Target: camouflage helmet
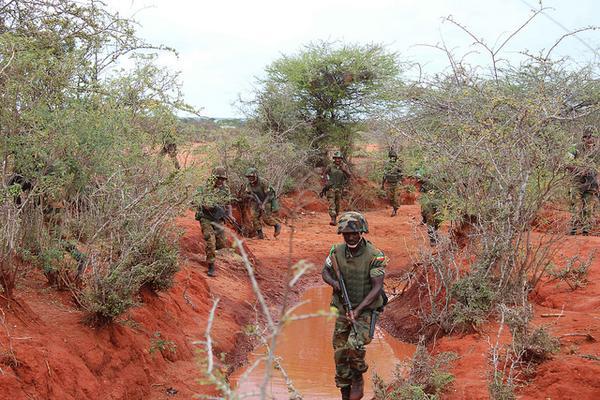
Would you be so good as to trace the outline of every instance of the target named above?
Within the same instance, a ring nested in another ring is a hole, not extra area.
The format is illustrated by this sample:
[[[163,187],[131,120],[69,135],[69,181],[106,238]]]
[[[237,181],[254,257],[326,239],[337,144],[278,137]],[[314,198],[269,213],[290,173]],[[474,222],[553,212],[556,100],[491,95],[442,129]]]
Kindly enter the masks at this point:
[[[245,175],[246,177],[253,176],[258,176],[258,172],[256,168],[251,167],[247,169],[246,168]]]
[[[337,234],[345,233],[356,232],[365,233],[369,233],[368,224],[365,217],[361,213],[354,211],[350,211],[342,214],[338,222]]]
[[[342,155],[341,151],[335,151],[332,158],[338,158],[343,159],[343,155]]]
[[[212,175],[216,178],[228,179],[227,172],[224,166],[218,166],[213,169]]]
[[[595,136],[594,135],[596,129],[595,127],[591,125],[588,125],[584,127],[583,132],[583,138]]]

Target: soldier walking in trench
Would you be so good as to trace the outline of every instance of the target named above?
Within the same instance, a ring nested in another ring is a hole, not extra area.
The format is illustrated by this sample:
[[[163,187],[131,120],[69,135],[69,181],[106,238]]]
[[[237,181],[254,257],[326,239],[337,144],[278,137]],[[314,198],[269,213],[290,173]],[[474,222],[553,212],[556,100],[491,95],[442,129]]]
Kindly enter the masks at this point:
[[[363,237],[363,233],[368,233],[367,221],[360,212],[346,212],[339,219],[337,233],[343,235],[344,243],[332,246],[322,271],[322,279],[333,288],[332,306],[339,310],[339,315],[336,320],[332,339],[336,371],[335,376],[335,384],[341,389],[342,400],[358,400],[363,397],[364,387],[363,375],[369,367],[365,361],[366,350],[365,346],[371,342],[378,314],[387,301],[383,288],[385,270],[387,260],[382,251],[377,248]]]
[[[442,217],[441,202],[440,196],[427,173],[424,169],[419,169],[416,174],[416,176],[420,184],[420,190],[421,194],[419,198],[421,209],[422,222],[426,225],[430,244],[431,246],[435,246],[439,242],[438,229],[443,221]]]
[[[351,176],[351,174],[347,166],[343,162],[343,157],[341,151],[336,151],[333,155],[333,163],[328,166],[324,172],[323,178],[327,181],[320,194],[322,198],[325,194],[329,203],[329,214],[331,218],[330,225],[335,226],[337,215],[339,215],[341,208],[341,204],[343,197],[343,192],[347,185]]]
[[[595,128],[592,126],[586,126],[582,138],[582,142],[572,153],[573,163],[566,168],[572,173],[573,179],[573,185],[570,189],[570,196],[572,217],[570,235],[576,235],[579,229],[583,235],[589,235],[593,224],[594,204],[598,199],[600,191],[598,168],[600,161],[600,148],[597,137],[594,136]]]
[[[226,182],[228,178],[225,167],[219,166],[214,169],[212,174],[205,185],[198,188],[194,200],[194,204],[196,207],[196,213],[195,217],[200,223],[202,230],[205,243],[206,260],[208,264],[208,276],[212,277],[216,276],[215,268],[216,250],[227,247],[223,226],[226,218],[235,222],[232,213],[232,208],[230,204],[232,200],[231,192]]]
[[[388,154],[388,160],[385,165],[384,169],[384,173],[381,185],[381,189],[387,189],[387,196],[393,209],[391,217],[397,216],[398,204],[398,194],[399,188],[402,177],[402,172],[400,167],[397,162],[398,157],[396,152],[391,148]]]
[[[277,216],[279,210],[279,206],[274,188],[263,178],[258,176],[258,171],[254,168],[250,168],[246,170],[245,176],[248,180],[246,188],[246,194],[249,200],[253,203],[252,212],[252,224],[258,238],[264,240],[264,234],[262,228],[263,223],[274,228],[274,237],[278,237],[281,232],[281,224]]]

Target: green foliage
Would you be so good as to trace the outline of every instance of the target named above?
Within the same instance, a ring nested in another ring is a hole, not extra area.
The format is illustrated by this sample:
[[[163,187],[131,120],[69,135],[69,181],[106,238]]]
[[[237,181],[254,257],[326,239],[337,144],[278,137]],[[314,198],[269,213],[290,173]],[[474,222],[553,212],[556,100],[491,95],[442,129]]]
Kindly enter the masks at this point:
[[[375,397],[376,400],[439,400],[443,392],[454,379],[453,375],[446,371],[449,363],[457,358],[457,355],[453,353],[441,353],[435,357],[430,355],[423,343],[420,342],[411,361],[407,363],[397,365],[396,368],[393,381],[387,384],[376,373],[373,378]],[[408,370],[408,377],[403,376],[402,370]]]
[[[551,358],[552,354],[557,352],[560,347],[560,342],[549,334],[545,327],[539,327],[531,330],[530,321],[533,314],[532,308],[529,305],[520,307],[506,308],[503,310],[506,323],[511,331],[513,341],[512,345],[513,351],[518,357],[518,363],[529,363],[538,364]]]
[[[587,260],[581,260],[579,256],[577,255],[569,259],[565,267],[559,270],[552,268],[547,271],[551,278],[550,281],[556,280],[565,282],[573,290],[583,287],[588,283],[588,279],[589,269],[592,263],[593,258],[595,254],[593,252]]]
[[[301,187],[308,174],[307,161],[312,153],[291,142],[278,139],[278,138],[255,131],[249,128],[229,129],[226,134],[221,134],[218,143],[218,149],[221,159],[220,164],[227,167],[229,176],[228,183],[236,199],[243,199],[247,179],[244,172],[250,167],[257,168],[260,177],[265,178],[275,190],[277,196],[296,190]]]
[[[133,23],[107,10],[104,4],[94,1],[51,0],[42,2],[24,0],[5,4],[0,26],[0,156],[4,161],[2,181],[16,183],[0,193],[0,211],[7,222],[0,234],[0,281],[5,291],[12,291],[21,264],[11,262],[14,257],[23,256],[42,267],[49,280],[59,278],[67,284],[75,279],[74,259],[80,284],[70,288],[78,301],[96,320],[106,322],[133,305],[138,291],[144,285],[158,291],[169,287],[177,270],[175,241],[169,223],[187,201],[183,181],[184,173],[172,174],[157,152],[167,142],[176,142],[179,125],[175,110],[193,111],[183,103],[176,75],[158,67],[150,50],[169,50],[145,42],[136,36]],[[117,69],[114,64],[126,53],[133,62],[130,69]]]
[[[494,375],[488,386],[488,391],[492,400],[514,400],[517,398],[515,392],[516,387],[513,383],[509,383],[502,372],[498,372],[494,374]]]
[[[177,347],[175,342],[171,340],[164,339],[160,331],[154,332],[153,338],[151,338],[151,343],[149,351],[151,355],[158,351],[162,354],[168,353],[175,354],[177,350]]]
[[[273,135],[282,136],[305,148],[322,149],[328,145],[335,145],[344,152],[348,154],[357,135],[356,123],[371,113],[391,102],[390,88],[396,85],[399,68],[395,54],[388,53],[383,46],[374,44],[362,45],[349,45],[323,42],[309,44],[297,54],[280,58],[266,68],[267,78],[261,81],[254,102],[253,117],[260,129]]]
[[[494,292],[487,278],[481,273],[475,272],[464,276],[454,283],[451,290],[451,298],[456,301],[451,307],[450,319],[453,326],[463,330],[468,330],[476,327],[485,322],[494,303]]]

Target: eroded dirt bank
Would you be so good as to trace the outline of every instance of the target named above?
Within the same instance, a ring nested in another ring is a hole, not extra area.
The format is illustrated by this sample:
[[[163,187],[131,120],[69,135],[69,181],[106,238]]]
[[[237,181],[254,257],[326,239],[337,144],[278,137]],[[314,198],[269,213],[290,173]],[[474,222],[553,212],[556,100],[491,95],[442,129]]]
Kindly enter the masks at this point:
[[[190,212],[178,219],[177,223],[184,231],[181,241],[181,270],[172,289],[159,295],[144,292],[140,304],[110,327],[95,329],[82,324],[83,313],[74,306],[66,293],[62,294],[48,288],[42,275],[31,273],[18,290],[21,307],[5,311],[7,324],[0,326],[1,357],[0,362],[0,398],[5,399],[145,399],[190,398],[197,393],[212,394],[211,388],[198,383],[201,376],[196,346],[191,343],[202,338],[213,296],[221,298],[213,333],[217,352],[227,353],[229,362],[234,363],[248,350],[248,343],[240,333],[241,328],[254,320],[253,297],[246,274],[237,256],[225,251],[218,258],[216,279],[206,279],[200,228]],[[269,240],[247,240],[248,247],[258,261],[257,270],[260,284],[274,308],[282,298],[286,266],[301,259],[314,263],[317,269],[304,279],[303,288],[320,284],[320,266],[330,245],[340,240],[333,227],[327,225],[328,217],[321,202],[296,219],[291,257],[288,252],[290,229],[284,229],[282,236],[276,241],[268,231]],[[598,343],[588,341],[583,337],[569,336],[561,339],[561,351],[554,359],[541,365],[535,378],[522,392],[524,399],[564,398],[593,399],[600,393],[600,363],[582,356],[600,356]],[[573,292],[565,285],[554,282],[543,284],[533,298],[536,305],[536,324],[550,324],[549,331],[556,336],[571,333],[588,333],[600,340],[600,260],[596,259],[590,271],[590,284]],[[397,217],[391,219],[386,209],[366,213],[371,231],[367,238],[384,250],[390,259],[388,274],[391,281],[413,266],[410,254],[419,245],[425,245],[424,231],[418,224],[420,219],[418,205],[402,206]],[[456,379],[447,397],[455,399],[487,399],[488,337],[495,337],[496,326],[491,322],[478,334],[445,337],[432,344],[434,351],[453,351],[462,356],[452,365]],[[587,253],[600,246],[600,237],[569,237],[563,244],[563,257]],[[541,313],[560,313],[562,309],[565,316],[555,319],[541,318]],[[391,308],[385,312],[393,319]]]

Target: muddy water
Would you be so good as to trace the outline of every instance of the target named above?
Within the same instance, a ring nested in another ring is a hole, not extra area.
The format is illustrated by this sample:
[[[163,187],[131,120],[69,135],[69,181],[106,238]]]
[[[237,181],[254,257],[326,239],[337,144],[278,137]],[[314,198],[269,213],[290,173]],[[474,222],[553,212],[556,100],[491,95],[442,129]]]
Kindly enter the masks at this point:
[[[292,322],[284,328],[282,337],[277,344],[276,353],[282,360],[282,364],[298,392],[306,399],[340,399],[340,393],[334,382],[334,368],[331,338],[334,322],[333,318],[317,317]],[[388,381],[391,377],[397,362],[411,357],[415,349],[414,345],[401,342],[389,336],[378,326],[373,341],[367,347],[367,361],[370,367],[365,376],[365,399],[370,399],[372,395],[371,375],[374,371]],[[320,310],[328,310],[331,293],[330,287],[318,287],[307,291],[301,301],[307,302],[295,311],[295,315],[314,313]],[[240,378],[245,371],[235,371],[231,381],[238,385],[239,393],[257,392],[264,377],[264,364],[260,363],[257,368],[250,372],[247,379],[240,382]],[[278,400],[288,399],[287,388],[281,374],[274,370],[274,378],[268,388],[269,397]],[[260,348],[248,358],[250,366],[264,353],[264,349]],[[259,399],[258,395],[245,398]]]

